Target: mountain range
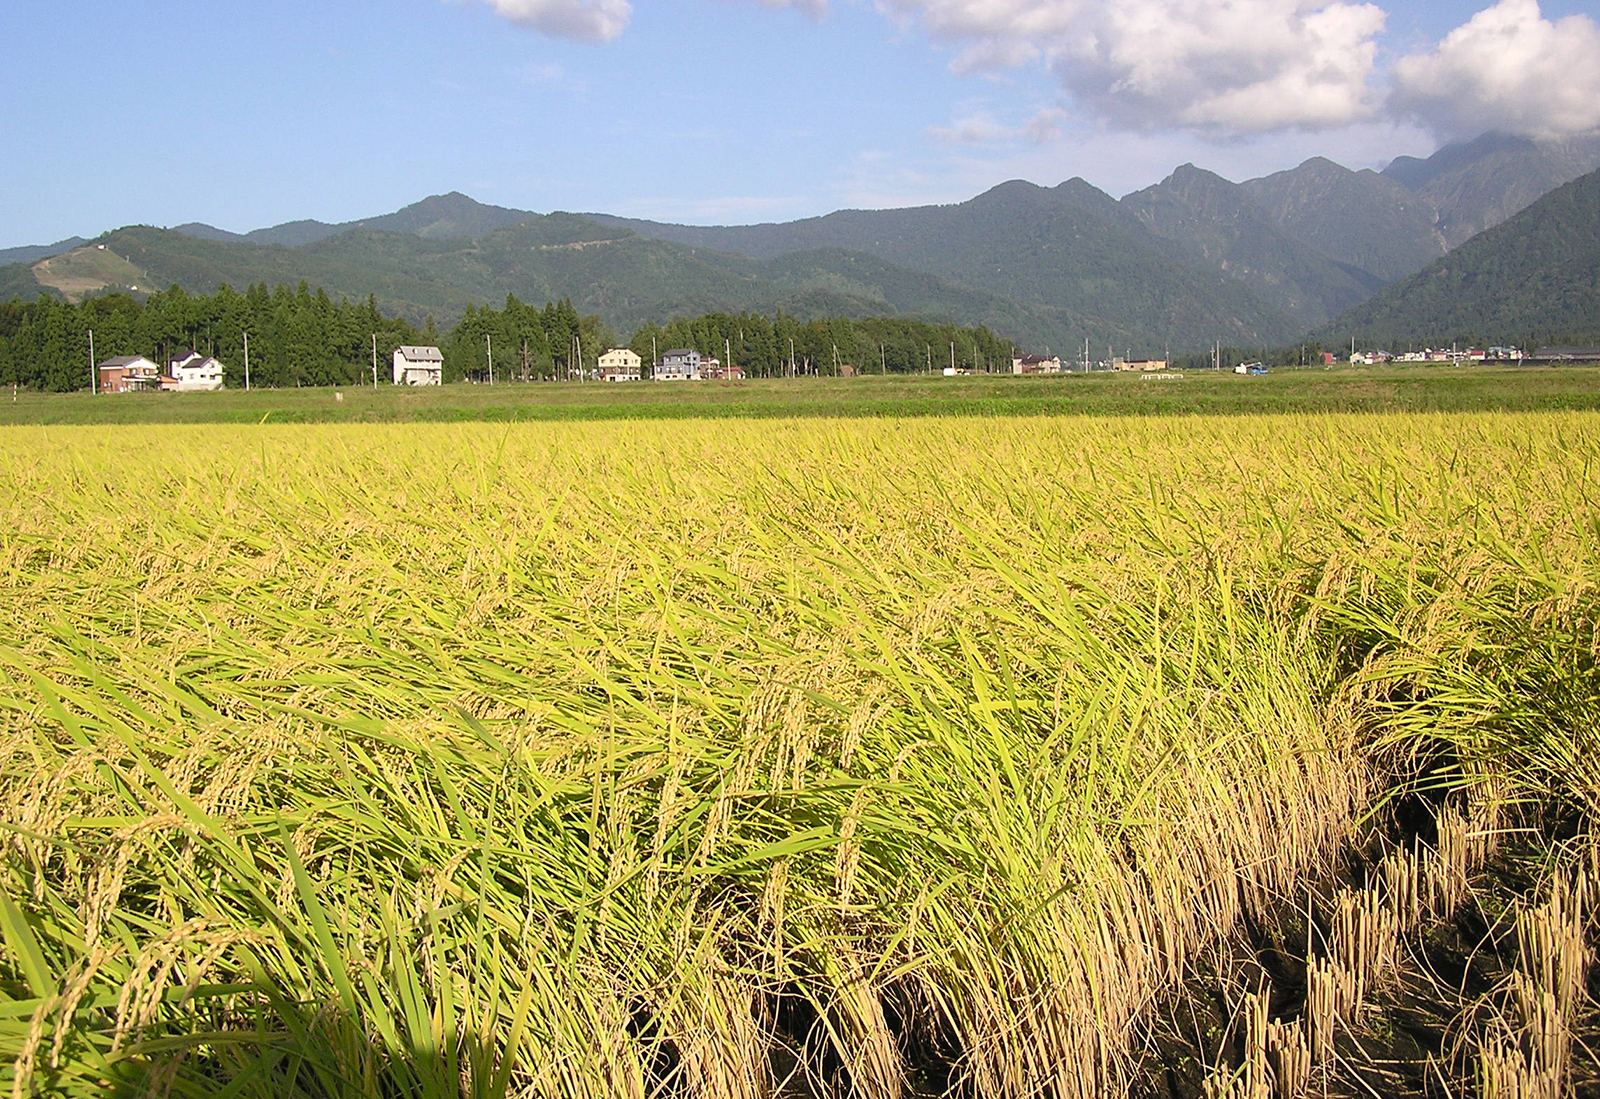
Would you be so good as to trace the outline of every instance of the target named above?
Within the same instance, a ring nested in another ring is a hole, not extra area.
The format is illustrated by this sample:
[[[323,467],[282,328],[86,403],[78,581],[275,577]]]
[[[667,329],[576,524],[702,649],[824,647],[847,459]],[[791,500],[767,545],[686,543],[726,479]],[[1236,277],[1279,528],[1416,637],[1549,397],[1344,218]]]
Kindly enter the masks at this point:
[[[1529,348],[1545,342],[1595,344],[1600,333],[1600,171],[1593,171],[1558,188],[1507,220],[1480,233],[1410,277],[1388,287],[1312,337],[1336,345],[1355,332],[1364,342],[1398,350],[1457,339],[1479,345],[1499,341]]]
[[[240,234],[197,223],[166,229],[133,226],[87,240],[0,251],[0,299],[178,286],[207,293],[218,285],[307,281],[339,296],[376,298],[381,307],[419,322],[428,314],[448,325],[471,304],[497,303],[509,293],[530,302],[566,298],[621,331],[691,312],[781,309],[797,315],[910,315],[988,326],[1029,347],[1071,350],[1084,344],[1137,355],[1208,346],[1214,340],[1239,346],[1282,344],[1381,301],[1417,272],[1576,177],[1600,166],[1600,134],[1556,143],[1490,135],[1421,158],[1399,158],[1382,171],[1352,171],[1323,158],[1240,184],[1191,165],[1119,201],[1078,178],[1050,188],[1013,180],[958,204],[886,210],[850,210],[784,223],[732,226],[677,225],[600,214],[538,213],[482,204],[458,193],[434,196],[390,214],[339,224],[298,221]]]

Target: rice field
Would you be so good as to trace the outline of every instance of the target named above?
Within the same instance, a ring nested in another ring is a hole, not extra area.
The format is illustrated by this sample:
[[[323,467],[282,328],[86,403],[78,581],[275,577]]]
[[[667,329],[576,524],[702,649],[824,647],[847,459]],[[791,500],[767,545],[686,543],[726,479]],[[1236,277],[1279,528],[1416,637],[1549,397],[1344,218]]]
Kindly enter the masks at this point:
[[[601,1097],[1040,1096],[1364,1094],[1355,1049],[1418,968],[1419,944],[1470,908],[1504,944],[1505,971],[1469,997],[1404,1083],[1417,1093],[1553,1097],[1595,1076],[1585,1045],[1598,870],[1591,829],[1600,805],[1600,414],[929,419],[6,428],[0,449],[0,1083],[15,1096]],[[1294,981],[1234,980],[1220,1032],[1188,1035],[1184,1065],[1158,1041],[1182,994],[1266,927],[1293,930]],[[1521,891],[1508,902],[1483,882],[1515,856]]]

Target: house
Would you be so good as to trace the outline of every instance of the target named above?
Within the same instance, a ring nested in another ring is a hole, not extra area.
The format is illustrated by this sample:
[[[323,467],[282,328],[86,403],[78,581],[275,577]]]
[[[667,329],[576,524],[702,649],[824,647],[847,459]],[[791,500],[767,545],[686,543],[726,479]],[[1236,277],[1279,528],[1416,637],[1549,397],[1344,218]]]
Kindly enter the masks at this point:
[[[400,345],[393,354],[393,385],[442,385],[442,355],[439,348],[430,346]]]
[[[641,379],[642,367],[642,357],[628,348],[610,348],[598,358],[598,379],[605,382],[616,382],[637,381]]]
[[[730,363],[725,367],[716,357],[703,357],[700,361],[700,378],[708,380],[742,380],[745,375],[742,367]]]
[[[163,376],[158,364],[143,356],[117,356],[96,364],[99,392],[110,393],[153,390],[162,388]]]
[[[700,380],[701,356],[697,350],[689,349],[674,349],[663,352],[653,371],[654,380],[669,381]]]
[[[173,388],[179,391],[213,391],[223,388],[224,365],[213,357],[200,355],[194,351],[190,351],[170,362],[169,372],[174,380]]]
[[[1022,355],[1012,357],[1012,374],[1053,374],[1062,372],[1062,366],[1059,356]]]
[[[1126,359],[1121,361],[1118,369],[1128,371],[1166,371],[1169,362],[1165,359],[1156,360],[1152,359]]]

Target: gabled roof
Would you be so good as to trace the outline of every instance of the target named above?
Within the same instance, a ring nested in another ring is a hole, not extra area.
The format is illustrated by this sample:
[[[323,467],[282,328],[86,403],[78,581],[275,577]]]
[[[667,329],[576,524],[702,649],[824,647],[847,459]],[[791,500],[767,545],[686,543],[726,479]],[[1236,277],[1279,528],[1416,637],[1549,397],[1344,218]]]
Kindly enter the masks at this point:
[[[663,358],[686,358],[693,355],[698,355],[698,352],[693,349],[672,349],[661,352]]]
[[[432,346],[402,345],[396,349],[404,358],[412,362],[437,362],[442,363],[442,355],[439,348]]]
[[[130,366],[135,363],[144,362],[153,366],[157,364],[140,355],[133,356],[119,356],[107,359],[97,364],[98,369],[118,368]]]

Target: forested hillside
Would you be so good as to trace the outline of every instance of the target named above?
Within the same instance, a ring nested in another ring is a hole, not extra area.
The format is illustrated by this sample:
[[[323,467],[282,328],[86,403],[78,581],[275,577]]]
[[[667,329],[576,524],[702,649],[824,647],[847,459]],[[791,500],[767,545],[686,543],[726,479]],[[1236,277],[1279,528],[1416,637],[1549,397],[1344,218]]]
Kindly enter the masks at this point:
[[[1338,346],[1353,336],[1362,341],[1398,346],[1408,343],[1447,344],[1453,340],[1482,344],[1499,343],[1526,347],[1546,342],[1593,341],[1600,336],[1600,174],[1598,170],[1564,185],[1504,223],[1477,236],[1411,278],[1388,288],[1314,334]]]
[[[1368,297],[1382,281],[1352,270],[1287,234],[1240,186],[1192,165],[1184,165],[1157,185],[1124,197],[1119,204],[1154,236],[1173,245],[1194,264],[1215,267],[1248,286],[1256,294],[1302,326],[1317,325]]]
[[[1048,188],[1012,180],[963,203],[892,210],[850,210],[783,224],[725,227],[678,226],[594,215],[597,221],[676,243],[761,257],[776,257],[803,250],[827,248],[869,253],[891,263],[1018,302],[1062,310],[1074,319],[1077,339],[1088,337],[1097,346],[1159,355],[1165,347],[1199,347],[1217,340],[1272,344],[1289,338],[1304,326],[1237,279],[1224,278],[1166,247],[1112,198],[1079,178]],[[1058,346],[1074,346],[1070,338],[1056,341]]]

